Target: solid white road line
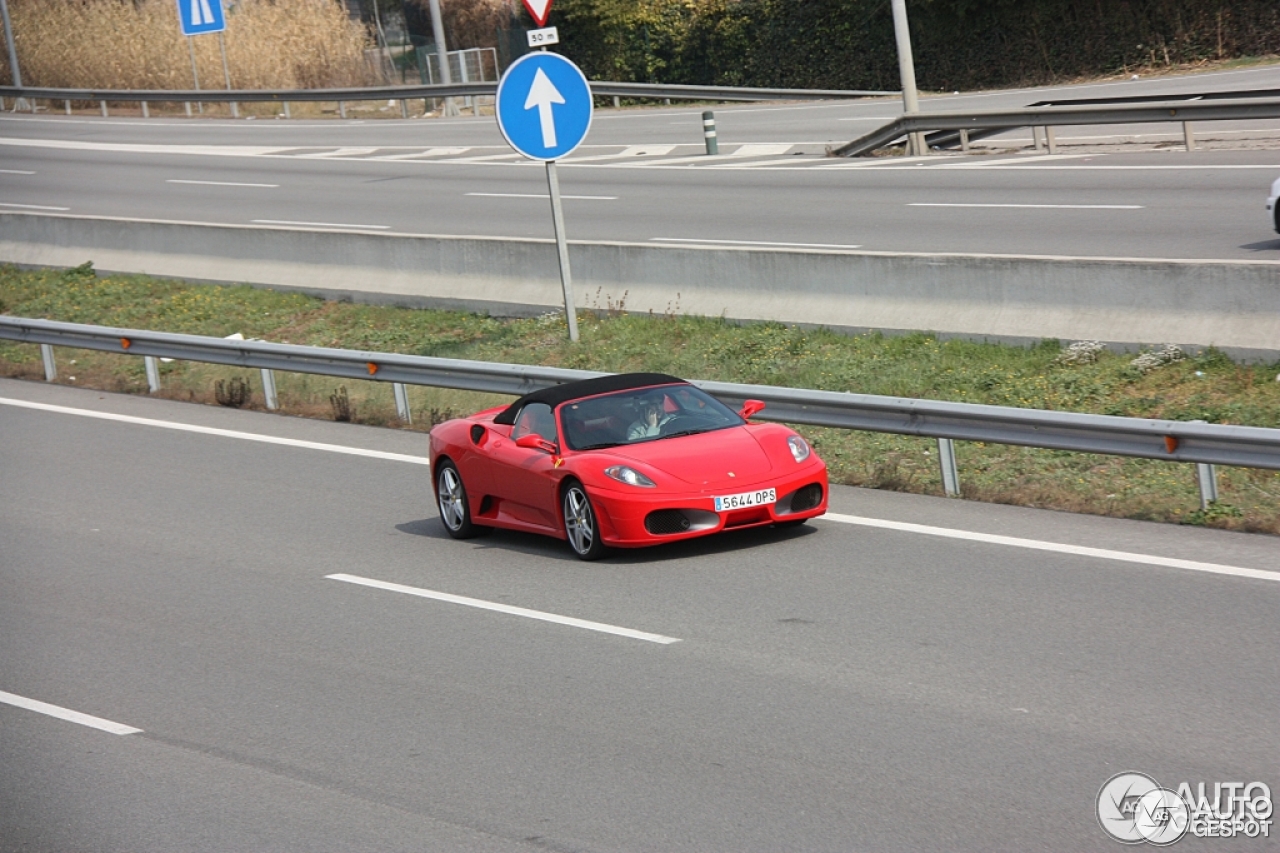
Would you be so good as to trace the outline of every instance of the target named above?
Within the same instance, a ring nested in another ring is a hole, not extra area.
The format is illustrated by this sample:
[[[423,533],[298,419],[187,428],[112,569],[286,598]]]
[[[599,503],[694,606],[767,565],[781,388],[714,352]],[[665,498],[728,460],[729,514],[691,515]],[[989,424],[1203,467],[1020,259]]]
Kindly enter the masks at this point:
[[[0,174],[32,175],[37,174],[33,171],[21,170],[4,169],[0,169]]]
[[[333,574],[325,577],[329,579],[481,609],[604,633],[661,644],[680,643],[679,639],[591,621],[440,592],[344,574]]]
[[[466,196],[481,197],[508,198],[522,198],[548,200],[550,199],[549,194],[494,193],[478,192],[467,192]],[[561,195],[562,200],[617,200],[618,196],[592,196],[570,195]]]
[[[279,188],[279,184],[236,182],[196,180],[173,179],[167,179],[166,183],[179,184],[215,186],[242,187],[257,188]]]
[[[250,221],[255,224],[263,224],[333,228],[356,229],[389,230],[391,226],[379,225],[351,224],[320,222],[276,220],[256,219]]]
[[[1157,556],[998,535],[833,513],[828,513],[820,518],[840,523],[880,528],[927,535],[1104,559],[1280,582],[1280,572],[1254,569]]]
[[[1112,560],[1272,581],[1280,581],[1280,572],[1058,543],[828,512],[820,518],[833,522],[894,530],[905,532]],[[293,439],[54,405],[0,397],[0,404],[16,407],[244,440],[429,466],[429,458],[339,445]],[[506,606],[494,605],[495,609]]]
[[[909,203],[905,206],[920,207],[963,208],[1001,208],[1024,209],[1073,209],[1133,210],[1144,209],[1142,205],[1118,205],[1096,204],[1091,205],[1071,204],[1027,204],[1005,203]]]
[[[672,242],[698,244],[711,244],[772,247],[809,248],[859,249],[861,245],[841,244],[823,244],[801,243],[754,241],[682,238],[651,237],[650,242]]]
[[[45,404],[0,397],[0,405],[4,405],[146,426],[301,448],[424,465],[429,465],[429,459],[423,457],[308,441],[174,422]]]
[[[35,700],[0,691],[0,702],[114,734],[123,735],[139,733],[143,730]]]
[[[36,205],[13,203],[0,203],[0,207],[37,210],[58,211],[69,211],[70,207],[60,207]]]

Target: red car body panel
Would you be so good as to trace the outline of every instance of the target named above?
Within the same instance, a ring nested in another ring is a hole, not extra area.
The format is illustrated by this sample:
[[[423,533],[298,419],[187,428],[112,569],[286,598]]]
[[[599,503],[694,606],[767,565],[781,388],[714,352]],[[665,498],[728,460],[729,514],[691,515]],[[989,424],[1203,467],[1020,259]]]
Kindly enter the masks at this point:
[[[566,539],[561,507],[562,485],[570,478],[583,484],[597,516],[601,541],[611,547],[632,548],[709,535],[731,528],[741,528],[814,518],[826,512],[829,484],[825,465],[813,450],[803,462],[797,462],[787,440],[797,433],[781,424],[755,423],[598,449],[574,450],[561,441],[555,452],[518,446],[512,436],[513,426],[493,420],[507,408],[499,407],[437,425],[430,433],[430,456],[433,474],[447,458],[456,466],[466,489],[468,507],[475,524],[530,532]],[[775,502],[716,512],[715,497],[760,491],[775,489]],[[632,486],[608,477],[606,467],[625,465],[652,480],[653,487]],[[821,498],[813,505],[811,488],[798,511],[791,511],[791,499],[800,489],[817,485]],[[564,436],[560,407],[556,409],[558,436]],[[653,518],[651,513],[664,510],[680,511]]]

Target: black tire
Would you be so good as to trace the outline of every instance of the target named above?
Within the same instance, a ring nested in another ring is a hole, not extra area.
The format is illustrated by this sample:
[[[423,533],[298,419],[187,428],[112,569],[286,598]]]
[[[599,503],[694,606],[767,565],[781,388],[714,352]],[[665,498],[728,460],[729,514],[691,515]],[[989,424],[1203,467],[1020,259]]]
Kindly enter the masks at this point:
[[[573,481],[566,486],[562,495],[562,514],[567,539],[571,548],[580,559],[587,561],[596,560],[603,556],[607,550],[600,538],[597,518],[585,489],[580,483]]]
[[[437,469],[435,484],[437,505],[443,525],[450,536],[456,539],[467,539],[488,533],[491,529],[473,523],[466,490],[459,472],[451,460],[445,460]]]

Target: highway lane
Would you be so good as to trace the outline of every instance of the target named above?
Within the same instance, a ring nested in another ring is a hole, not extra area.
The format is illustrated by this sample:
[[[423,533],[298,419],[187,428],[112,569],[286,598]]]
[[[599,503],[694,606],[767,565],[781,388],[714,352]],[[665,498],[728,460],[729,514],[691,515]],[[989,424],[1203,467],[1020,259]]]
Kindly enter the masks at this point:
[[[53,126],[68,138],[173,144],[264,145],[310,145],[505,146],[492,116],[427,119],[275,120],[265,117],[247,121],[161,117],[145,120],[79,115],[68,119],[54,111],[36,116],[7,114],[0,121],[0,135],[40,136]],[[713,108],[723,143],[841,144],[902,114],[901,99],[888,97],[821,102],[696,105],[680,104],[623,109],[597,108],[586,145],[687,144],[702,147],[701,111]],[[1280,63],[1233,70],[1053,86],[961,93],[921,93],[921,111],[1020,108],[1043,100],[1117,97],[1280,88]],[[1152,129],[1132,125],[1123,129],[1076,128],[1059,130],[1060,141],[1074,136],[1125,135]],[[1168,125],[1163,132],[1181,138],[1178,125]],[[1005,135],[1030,138],[1024,130]],[[1242,126],[1233,124],[1207,125],[1228,129]],[[1274,122],[1257,125],[1276,127]]]
[[[822,521],[803,533],[761,531],[581,564],[559,542],[503,533],[475,543],[451,542],[439,530],[423,466],[0,405],[0,584],[0,689],[143,729],[120,737],[0,703],[0,850],[588,849],[601,850],[1113,849],[1091,811],[1099,786],[1118,770],[1143,770],[1165,783],[1245,779],[1277,784],[1276,583]],[[842,513],[1276,571],[1272,539],[837,488],[832,507]],[[1,380],[0,397],[420,456],[423,436]],[[342,583],[337,572],[664,634],[681,642],[661,645]]]
[[[643,242],[671,240],[856,247],[871,251],[964,252],[1077,256],[1276,259],[1280,249],[1262,208],[1268,183],[1280,170],[1280,151],[1218,151],[1038,158],[1034,156],[983,158],[979,166],[956,158],[866,163],[857,168],[741,169],[585,165],[560,169],[570,239]],[[279,155],[227,156],[8,148],[0,181],[0,210],[244,224],[317,223],[401,233],[552,237],[543,169],[535,164],[376,161]]]
[[[736,245],[850,247],[879,251],[1274,260],[1280,248],[1261,208],[1268,184],[1280,170],[1277,121],[1196,130],[1202,140],[1213,133],[1242,134],[1253,140],[1245,150],[1192,152],[1065,147],[1057,158],[1019,149],[1026,131],[1014,131],[987,156],[834,160],[822,156],[824,145],[841,142],[895,114],[893,100],[718,107],[723,157],[701,156],[699,107],[600,111],[586,145],[560,169],[570,239],[616,241],[703,240]],[[11,115],[0,118],[0,210],[248,224],[308,223],[403,233],[551,237],[543,169],[509,152],[491,118],[347,122],[128,120]],[[1280,65],[1209,75],[928,98],[927,108],[1020,104],[1051,97],[1280,86]],[[1181,138],[1177,126],[1062,129],[1058,140],[1162,133]]]

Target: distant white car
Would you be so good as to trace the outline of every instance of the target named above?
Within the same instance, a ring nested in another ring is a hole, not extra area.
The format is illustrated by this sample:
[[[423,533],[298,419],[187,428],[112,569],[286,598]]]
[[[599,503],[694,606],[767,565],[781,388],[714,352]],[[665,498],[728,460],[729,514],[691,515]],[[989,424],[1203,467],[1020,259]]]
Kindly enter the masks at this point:
[[[1271,224],[1278,233],[1280,233],[1280,178],[1272,183],[1270,196],[1267,201],[1267,209],[1270,213]]]

